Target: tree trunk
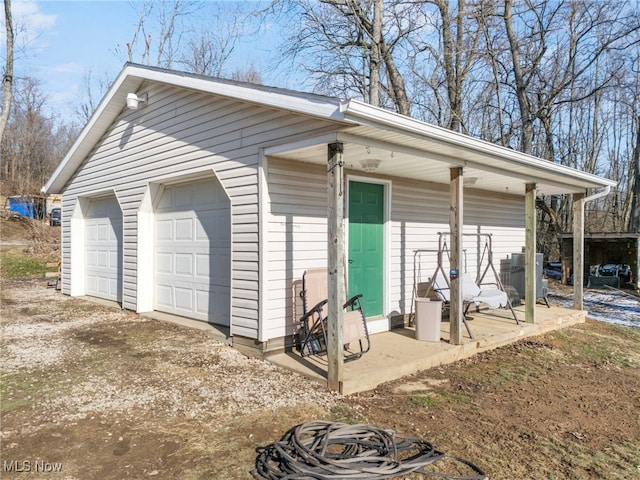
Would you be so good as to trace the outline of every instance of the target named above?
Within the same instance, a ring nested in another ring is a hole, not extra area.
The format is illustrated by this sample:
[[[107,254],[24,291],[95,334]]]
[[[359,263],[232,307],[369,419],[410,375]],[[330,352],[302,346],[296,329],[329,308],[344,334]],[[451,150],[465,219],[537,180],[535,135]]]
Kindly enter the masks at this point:
[[[520,52],[520,46],[513,28],[512,7],[512,0],[505,0],[504,14],[503,17],[507,36],[509,43],[512,61],[516,95],[518,103],[522,126],[521,135],[521,151],[528,154],[532,154],[533,130],[533,120],[530,103],[526,90],[526,84],[522,67]]]
[[[10,113],[12,98],[13,72],[13,51],[14,35],[11,11],[11,0],[4,0],[6,33],[6,61],[5,72],[3,78],[3,90],[4,98],[2,111],[0,115],[0,142],[3,138],[5,129]]]
[[[638,116],[636,123],[636,143],[633,154],[633,168],[631,169],[633,177],[633,186],[631,204],[628,228],[628,232],[640,232],[640,116]]]
[[[369,103],[377,107],[380,107],[380,72],[381,62],[380,45],[382,37],[383,0],[374,0],[373,23],[373,33],[371,53],[370,64],[370,80]]]
[[[399,113],[406,116],[411,116],[411,104],[407,95],[406,89],[403,77],[396,65],[393,56],[384,42],[381,42],[381,51],[386,67],[387,72],[391,86],[391,94]]]

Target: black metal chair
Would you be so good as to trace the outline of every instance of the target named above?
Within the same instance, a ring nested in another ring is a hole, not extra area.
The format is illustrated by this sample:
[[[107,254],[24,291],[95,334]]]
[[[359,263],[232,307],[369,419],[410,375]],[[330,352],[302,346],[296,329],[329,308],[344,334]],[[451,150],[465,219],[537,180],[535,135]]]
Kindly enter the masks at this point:
[[[323,268],[306,270],[303,276],[301,295],[303,302],[303,308],[304,312],[299,321],[298,340],[298,349],[302,356],[307,356],[325,353],[327,349],[327,312],[326,306],[328,301],[327,278],[327,270]],[[350,298],[344,305],[343,327],[344,361],[350,361],[358,358],[370,350],[370,339],[365,317],[360,300],[363,295],[359,294]]]

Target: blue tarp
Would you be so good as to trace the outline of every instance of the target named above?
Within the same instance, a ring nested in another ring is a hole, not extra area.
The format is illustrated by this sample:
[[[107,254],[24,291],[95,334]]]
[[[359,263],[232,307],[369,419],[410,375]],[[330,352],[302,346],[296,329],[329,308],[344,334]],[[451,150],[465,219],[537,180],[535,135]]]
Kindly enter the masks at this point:
[[[19,197],[9,197],[9,210],[22,216],[30,218],[34,218],[34,206],[33,201],[27,198],[21,196]]]

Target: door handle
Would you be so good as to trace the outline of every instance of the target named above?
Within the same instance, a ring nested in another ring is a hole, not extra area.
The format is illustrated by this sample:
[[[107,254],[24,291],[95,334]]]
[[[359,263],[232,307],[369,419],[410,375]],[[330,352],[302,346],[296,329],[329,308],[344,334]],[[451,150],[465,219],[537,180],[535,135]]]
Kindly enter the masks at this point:
[[[348,262],[349,264],[353,264],[354,261],[351,259],[349,259]]]

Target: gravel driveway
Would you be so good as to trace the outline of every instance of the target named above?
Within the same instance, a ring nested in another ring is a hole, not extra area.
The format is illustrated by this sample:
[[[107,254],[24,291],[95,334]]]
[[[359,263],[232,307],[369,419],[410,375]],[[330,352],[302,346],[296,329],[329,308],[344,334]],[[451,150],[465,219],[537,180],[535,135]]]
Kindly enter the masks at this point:
[[[209,418],[221,415],[247,414],[303,404],[313,404],[329,409],[336,403],[337,396],[324,391],[322,386],[264,361],[248,358],[236,350],[213,339],[203,332],[140,317],[131,313],[109,308],[84,300],[71,298],[46,287],[43,281],[5,282],[2,289],[2,375],[28,374],[35,377],[53,370],[67,372],[67,385],[62,394],[52,385],[44,385],[40,391],[43,413],[54,414],[60,420],[76,420],[99,413],[133,411],[140,408],[159,415],[179,412],[193,418]]]

